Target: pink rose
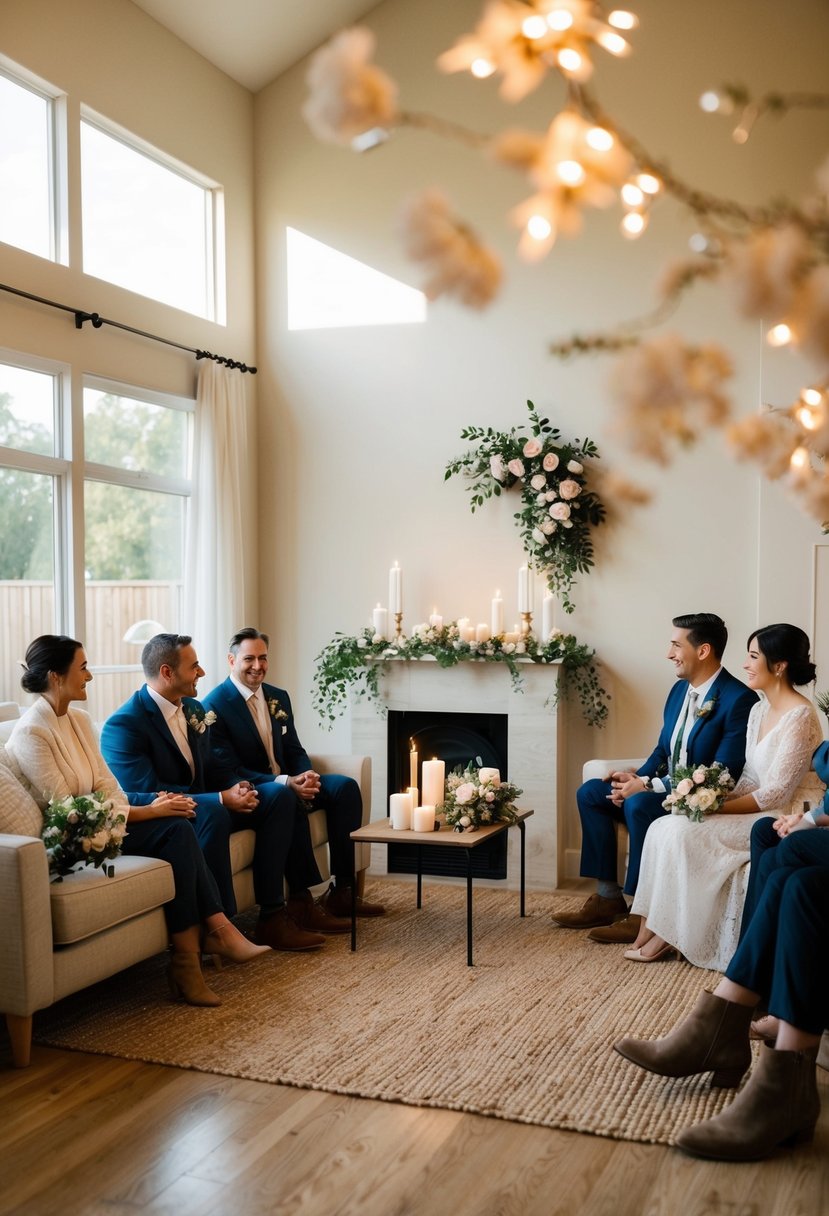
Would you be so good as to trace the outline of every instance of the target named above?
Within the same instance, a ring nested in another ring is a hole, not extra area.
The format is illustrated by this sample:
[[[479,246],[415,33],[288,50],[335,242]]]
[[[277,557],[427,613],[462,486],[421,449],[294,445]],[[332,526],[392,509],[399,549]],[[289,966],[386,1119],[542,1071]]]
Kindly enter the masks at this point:
[[[555,470],[560,463],[558,455],[553,452],[549,452],[544,456],[542,464],[545,471],[550,472]]]
[[[491,474],[498,482],[503,481],[506,475],[507,471],[506,467],[501,456],[497,454],[490,457],[490,468]]]
[[[568,520],[571,512],[570,506],[564,502],[554,502],[549,508],[549,514],[554,520],[564,521]]]
[[[555,489],[550,489],[545,492],[545,497],[548,502],[554,501],[557,497],[557,493]]]
[[[686,778],[679,782],[676,788],[676,794],[680,797],[684,797],[689,794],[693,787],[693,783],[690,779]]]
[[[542,474],[537,474],[532,477],[530,484],[534,490],[538,491],[546,488],[546,477]]]
[[[456,789],[455,794],[455,799],[458,804],[465,805],[474,799],[477,795],[477,790],[475,785],[469,782],[465,782]]]
[[[578,483],[571,479],[568,479],[561,482],[559,486],[559,493],[562,499],[575,499],[581,492],[581,488]]]
[[[525,470],[523,462],[519,458],[511,459],[507,465],[509,472],[518,478],[523,477]]]
[[[523,448],[523,453],[526,458],[530,459],[539,455],[542,449],[542,445],[537,438],[530,438],[525,444]]]
[[[570,460],[567,465],[567,469],[572,473],[583,473],[583,466],[578,462],[574,460]]]
[[[695,784],[703,784],[706,777],[706,770],[702,766],[693,771],[692,778]]]

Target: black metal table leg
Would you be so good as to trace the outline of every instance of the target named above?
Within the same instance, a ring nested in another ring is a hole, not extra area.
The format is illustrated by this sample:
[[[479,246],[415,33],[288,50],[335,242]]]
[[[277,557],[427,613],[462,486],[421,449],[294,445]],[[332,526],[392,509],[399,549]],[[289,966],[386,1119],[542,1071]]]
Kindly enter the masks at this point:
[[[352,872],[355,876],[351,886],[351,952],[356,951],[356,934],[357,918],[356,914],[357,904],[356,858],[356,842],[352,842]]]
[[[473,892],[473,876],[472,849],[466,848],[467,860],[467,966],[473,966],[473,918],[472,914]]]
[[[522,918],[526,916],[525,909],[525,823],[522,819],[518,824],[520,832],[520,915]]]
[[[418,843],[417,848],[417,909],[422,909],[422,847]]]

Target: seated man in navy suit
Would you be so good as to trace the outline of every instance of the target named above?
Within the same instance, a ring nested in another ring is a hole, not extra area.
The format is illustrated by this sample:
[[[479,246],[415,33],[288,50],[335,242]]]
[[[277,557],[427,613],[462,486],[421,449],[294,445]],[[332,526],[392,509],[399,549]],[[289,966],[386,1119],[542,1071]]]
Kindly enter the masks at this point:
[[[195,830],[206,860],[216,880],[226,915],[231,916],[236,912],[229,847],[230,833],[250,828],[256,833],[253,867],[254,891],[261,912],[254,939],[277,950],[310,950],[324,946],[324,938],[297,925],[288,914],[284,898],[284,883],[287,878],[290,892],[300,892],[322,881],[313,853],[307,819],[278,804],[276,799],[233,774],[210,748],[211,717],[195,698],[197,681],[204,674],[189,636],[161,633],[149,640],[142,653],[142,665],[147,683],[104,723],[100,749],[132,805],[150,803],[161,790],[190,794],[196,804]]]
[[[564,928],[591,928],[590,939],[605,943],[628,943],[636,941],[640,917],[629,915],[625,895],[634,896],[645,836],[650,824],[666,813],[662,805],[676,767],[722,763],[737,781],[744,767],[747,718],[758,695],[720,665],[729,634],[723,621],[712,613],[698,613],[675,617],[667,658],[674,664],[677,680],[666,701],[662,730],[654,750],[637,772],[613,772],[604,780],[596,779],[585,782],[576,793],[582,828],[581,875],[597,878],[597,890],[577,912],[556,914],[553,921]],[[616,822],[626,822],[629,834],[629,855],[624,894],[617,881]]]
[[[323,809],[327,816],[331,870],[337,885],[326,893],[322,904],[313,902],[308,893],[289,901],[289,912],[301,925],[316,926],[322,912],[341,918],[350,917],[352,887],[355,881],[351,832],[360,827],[362,819],[362,801],[359,786],[353,779],[335,774],[317,775],[298,737],[289,696],[285,690],[266,683],[269,637],[251,626],[236,633],[229,643],[230,676],[206,696],[204,703],[218,718],[211,732],[211,746],[216,749],[225,768],[290,809],[288,813]],[[357,915],[374,916],[382,914],[384,908],[357,897]]]

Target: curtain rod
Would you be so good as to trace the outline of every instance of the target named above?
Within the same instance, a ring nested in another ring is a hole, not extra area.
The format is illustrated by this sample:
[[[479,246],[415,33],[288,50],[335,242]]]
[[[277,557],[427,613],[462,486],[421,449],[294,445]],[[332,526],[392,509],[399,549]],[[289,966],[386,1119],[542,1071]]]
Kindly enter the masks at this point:
[[[197,360],[206,358],[243,373],[257,374],[257,368],[238,361],[203,350],[196,349],[162,337],[101,316],[96,312],[86,312],[5,284],[0,283],[0,290],[73,314],[76,328],[81,330],[85,322],[90,321],[93,327],[98,329],[106,325],[194,354]]]

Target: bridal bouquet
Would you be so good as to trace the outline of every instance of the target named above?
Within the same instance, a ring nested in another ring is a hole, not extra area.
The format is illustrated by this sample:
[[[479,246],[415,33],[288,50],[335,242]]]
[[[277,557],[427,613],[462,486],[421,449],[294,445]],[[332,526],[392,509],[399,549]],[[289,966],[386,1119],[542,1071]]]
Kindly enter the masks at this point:
[[[114,867],[104,864],[119,855],[126,832],[126,816],[122,813],[115,813],[112,802],[99,791],[86,795],[52,798],[44,813],[44,825],[41,835],[46,849],[50,872],[58,882],[79,863],[103,869],[109,878],[114,874]]]
[[[459,766],[446,778],[444,802],[435,810],[444,816],[446,824],[456,832],[473,831],[480,827],[501,821],[516,822],[515,799],[524,792],[513,784],[491,777],[481,781],[479,768],[470,763],[464,771]]]
[[[735,783],[728,769],[720,763],[715,763],[710,766],[678,767],[674,772],[672,792],[663,800],[663,807],[674,815],[685,815],[692,821],[701,823],[706,816],[718,812],[722,806],[728,793],[734,789]]]

